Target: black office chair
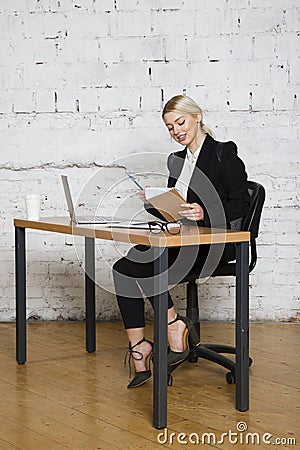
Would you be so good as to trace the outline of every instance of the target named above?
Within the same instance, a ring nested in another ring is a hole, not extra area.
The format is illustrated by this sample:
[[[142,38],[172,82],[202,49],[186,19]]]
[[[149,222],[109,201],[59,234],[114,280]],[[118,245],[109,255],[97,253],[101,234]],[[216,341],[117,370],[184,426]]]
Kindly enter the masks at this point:
[[[248,181],[248,189],[251,199],[251,203],[249,211],[245,217],[240,222],[239,229],[243,231],[250,231],[250,240],[251,258],[249,266],[249,273],[253,270],[256,264],[257,259],[256,240],[258,233],[261,214],[265,198],[265,190],[263,186],[256,182]],[[203,358],[216,363],[230,370],[226,375],[226,380],[228,384],[235,384],[235,362],[221,354],[235,354],[236,350],[234,347],[216,344],[201,344],[197,347],[192,348],[189,357],[189,362],[197,362],[198,358]],[[187,285],[187,303],[186,314],[193,323],[201,339],[200,329],[198,299],[197,278],[190,275]],[[236,262],[229,262],[224,264],[220,264],[215,270],[211,277],[222,276],[236,276]],[[172,385],[172,376],[170,372],[168,375],[168,384]],[[252,359],[249,357],[249,367],[252,363]]]

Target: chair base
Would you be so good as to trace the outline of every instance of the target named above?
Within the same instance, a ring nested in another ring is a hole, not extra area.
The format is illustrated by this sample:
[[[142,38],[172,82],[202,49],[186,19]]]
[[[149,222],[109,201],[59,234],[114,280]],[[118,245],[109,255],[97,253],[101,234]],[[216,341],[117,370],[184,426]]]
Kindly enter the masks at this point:
[[[191,363],[196,363],[199,358],[205,359],[220,365],[229,370],[226,374],[226,380],[228,384],[235,384],[236,380],[235,375],[236,364],[235,361],[230,359],[223,355],[223,353],[228,354],[236,354],[236,350],[235,347],[222,345],[218,344],[201,344],[196,347],[192,347],[188,360]],[[179,364],[170,370],[169,369],[168,378],[168,385],[171,386],[172,384],[172,377],[171,373],[181,364]],[[253,361],[249,356],[249,368]]]

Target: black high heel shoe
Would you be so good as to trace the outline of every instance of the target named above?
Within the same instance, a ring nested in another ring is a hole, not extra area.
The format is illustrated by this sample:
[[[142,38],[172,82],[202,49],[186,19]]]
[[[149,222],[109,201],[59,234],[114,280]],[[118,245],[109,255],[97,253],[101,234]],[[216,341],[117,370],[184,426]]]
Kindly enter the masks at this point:
[[[150,367],[153,355],[153,349],[149,354],[146,358],[145,363],[147,370],[143,371],[136,372],[134,377],[127,386],[127,388],[135,388],[143,384],[150,379],[152,374]],[[144,341],[148,342],[151,346],[153,348],[153,343],[145,338],[143,338],[132,347],[129,341],[129,348],[125,356],[124,363],[125,367],[126,365],[128,354],[129,356],[128,360],[130,373],[129,378],[131,378],[131,359],[138,360],[142,360],[144,357],[143,353],[133,349]]]
[[[167,356],[167,361],[169,368],[183,362],[188,358],[190,351],[190,346],[197,346],[201,343],[198,335],[192,323],[188,318],[181,316],[178,313],[175,319],[168,323],[169,326],[179,320],[185,323],[186,327],[183,334],[182,338],[184,349],[183,351],[179,352],[174,351],[170,349]]]

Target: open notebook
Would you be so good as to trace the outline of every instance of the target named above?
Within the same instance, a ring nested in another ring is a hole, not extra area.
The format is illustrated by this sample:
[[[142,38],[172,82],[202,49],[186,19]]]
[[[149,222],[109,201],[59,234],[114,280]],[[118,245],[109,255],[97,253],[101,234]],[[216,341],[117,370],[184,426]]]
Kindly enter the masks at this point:
[[[182,204],[188,203],[184,199],[175,188],[146,187],[145,190],[145,195],[146,199],[153,207],[159,211],[168,222],[175,222],[180,219],[183,217],[178,212],[182,210]],[[132,228],[149,229],[148,222],[130,221],[124,221],[114,224],[108,224],[107,226],[118,228]],[[158,227],[159,230],[159,224]]]
[[[178,220],[183,218],[179,213],[182,209],[182,204],[186,204],[186,201],[175,188],[161,188],[149,187],[145,189],[145,196],[149,203],[160,212],[167,221],[172,222]]]

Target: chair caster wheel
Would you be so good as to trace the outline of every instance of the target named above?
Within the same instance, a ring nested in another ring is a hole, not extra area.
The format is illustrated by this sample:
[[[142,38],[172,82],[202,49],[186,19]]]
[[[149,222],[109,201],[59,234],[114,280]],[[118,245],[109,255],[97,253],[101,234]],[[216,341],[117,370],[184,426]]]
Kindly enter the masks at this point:
[[[188,361],[191,363],[197,363],[198,359],[198,357],[196,356],[192,356],[188,358]]]
[[[253,360],[250,356],[249,358],[249,367],[252,365],[253,361]]]
[[[189,362],[192,363],[197,363],[198,359],[198,357],[199,357],[197,352],[196,347],[193,347],[190,352],[188,359]]]
[[[235,373],[231,372],[227,372],[226,375],[226,380],[228,384],[235,384],[236,382]]]
[[[172,386],[173,380],[173,378],[171,374],[168,374],[167,381],[167,386]]]

